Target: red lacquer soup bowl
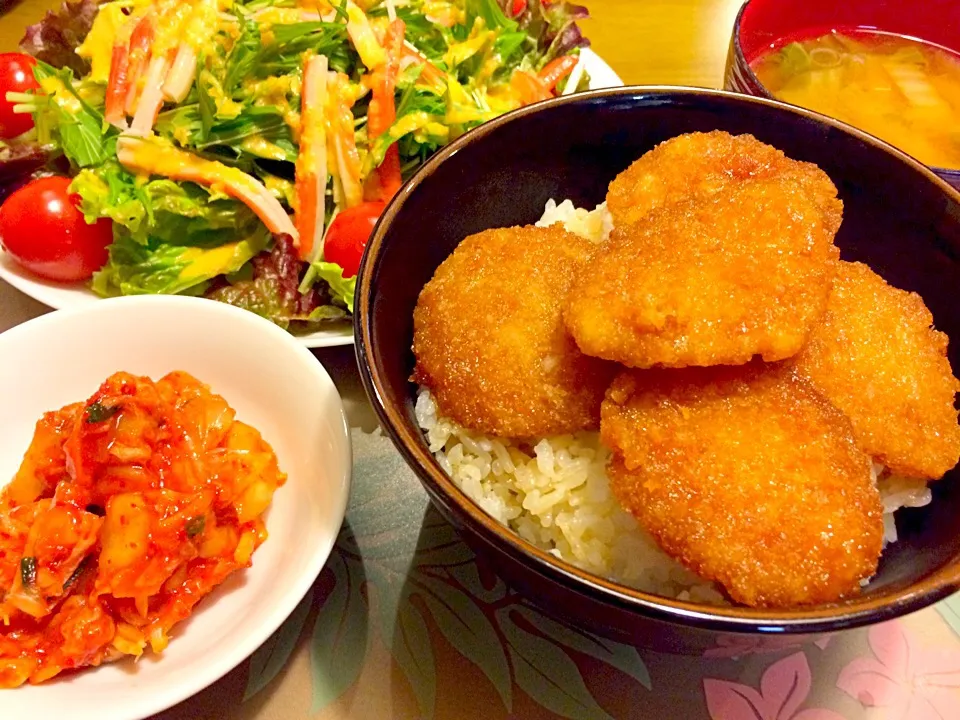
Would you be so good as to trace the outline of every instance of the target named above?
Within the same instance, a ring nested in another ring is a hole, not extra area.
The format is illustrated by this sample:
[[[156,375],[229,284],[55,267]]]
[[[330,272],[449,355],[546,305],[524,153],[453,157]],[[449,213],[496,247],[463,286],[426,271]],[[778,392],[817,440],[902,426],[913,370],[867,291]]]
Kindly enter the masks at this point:
[[[790,0],[748,0],[741,9],[735,22],[726,67],[724,87],[729,90],[766,98],[774,97],[763,85],[751,68],[751,64],[770,51],[797,40],[816,37],[837,29],[849,30],[853,29],[879,31],[924,40],[960,54],[960,2],[956,0],[859,0],[807,0],[801,3]],[[954,186],[960,189],[960,170],[932,167],[935,172]]]

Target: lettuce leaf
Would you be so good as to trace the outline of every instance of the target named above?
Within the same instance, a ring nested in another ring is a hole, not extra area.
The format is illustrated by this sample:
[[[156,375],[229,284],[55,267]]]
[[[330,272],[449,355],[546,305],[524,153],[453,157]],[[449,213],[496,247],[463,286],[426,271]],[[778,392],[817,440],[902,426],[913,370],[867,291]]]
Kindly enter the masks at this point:
[[[466,0],[467,26],[472,28],[474,17],[481,17],[484,21],[486,29],[503,29],[509,32],[515,32],[518,27],[517,21],[510,19],[506,16],[503,8],[494,0]]]
[[[285,235],[274,236],[273,248],[254,258],[250,265],[251,275],[245,278],[224,279],[207,291],[206,296],[256,313],[285,328],[308,329],[312,325],[328,321],[343,319],[346,314],[343,309],[329,304],[329,295],[316,286],[303,293],[298,290],[301,280],[302,267],[291,238]]]
[[[107,265],[95,275],[92,287],[100,295],[203,293],[209,280],[221,275],[235,273],[267,247],[270,236],[253,212],[237,201],[227,198],[212,198],[206,189],[191,183],[179,183],[160,178],[143,183],[112,160],[98,168],[82,170],[70,186],[80,197],[80,209],[89,221],[106,216],[114,221],[114,238]]]
[[[21,50],[56,68],[69,68],[79,76],[86,74],[90,69],[89,63],[75,52],[88,34],[98,11],[98,0],[80,0],[76,2],[64,2],[58,11],[48,11],[40,22],[27,27],[25,34],[19,45]]]
[[[58,69],[39,60],[34,69],[34,74],[41,87],[36,96],[34,114],[38,137],[53,140],[73,164],[81,168],[100,165],[115,154],[115,145],[118,132],[114,127],[104,122],[103,115],[80,97],[73,85],[73,72],[68,68]]]
[[[255,214],[243,204],[230,198],[213,199],[205,188],[192,183],[181,183],[159,178],[143,183],[112,160],[97,168],[80,171],[70,188],[81,197],[80,208],[89,222],[101,217],[111,218],[135,242],[145,245],[157,240],[177,246],[196,246],[209,248],[227,244],[237,238],[252,235],[261,225]]]
[[[329,287],[331,296],[334,301],[343,305],[352,315],[354,306],[354,297],[357,277],[343,278],[343,268],[336,264],[327,262],[318,261],[311,266],[318,277],[326,282]]]
[[[589,13],[587,8],[564,1],[547,3],[543,0],[527,0],[526,7],[516,19],[520,30],[528,34],[535,46],[535,50],[529,58],[531,65],[538,69],[554,58],[571,53],[576,49],[590,46],[589,40],[583,35],[576,21],[589,18]],[[504,7],[513,0],[499,0]]]
[[[246,238],[210,248],[174,245],[151,238],[146,244],[135,241],[128,233],[115,232],[115,238],[109,249],[109,262],[93,276],[92,290],[103,296],[141,294],[200,294],[205,290],[208,282],[218,276],[236,272],[265,248],[270,238],[266,230],[259,231]]]

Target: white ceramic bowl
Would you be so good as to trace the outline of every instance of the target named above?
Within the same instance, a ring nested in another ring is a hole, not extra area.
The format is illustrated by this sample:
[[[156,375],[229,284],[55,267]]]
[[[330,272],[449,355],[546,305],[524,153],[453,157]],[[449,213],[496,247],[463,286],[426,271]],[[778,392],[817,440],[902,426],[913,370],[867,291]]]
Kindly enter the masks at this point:
[[[198,605],[193,617],[175,629],[164,653],[93,668],[38,686],[0,691],[0,717],[5,719],[69,717],[73,720],[127,720],[148,716],[176,704],[220,678],[246,658],[276,630],[310,588],[329,555],[345,514],[351,470],[351,446],[341,400],[332,381],[317,359],[292,336],[254,314],[208,300],[174,296],[122,297],[46,315],[0,334],[0,394],[5,408],[0,415],[0,485],[7,483],[18,467],[42,413],[89,397],[109,374],[121,370],[157,378],[175,369],[189,372],[223,396],[241,419],[257,428],[273,447],[289,480],[276,493],[267,517],[268,540],[255,553],[252,567],[235,575]]]

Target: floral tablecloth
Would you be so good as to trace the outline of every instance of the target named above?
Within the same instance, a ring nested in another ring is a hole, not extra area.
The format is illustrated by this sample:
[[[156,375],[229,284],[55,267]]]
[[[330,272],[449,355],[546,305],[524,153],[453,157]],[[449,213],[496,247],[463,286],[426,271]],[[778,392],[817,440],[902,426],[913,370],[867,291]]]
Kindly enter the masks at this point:
[[[325,569],[291,617],[252,657],[213,686],[153,720],[543,720],[555,718],[693,720],[960,720],[960,594],[928,610],[893,622],[824,639],[802,646],[780,637],[729,639],[698,658],[664,655],[603,639],[553,620],[503,583],[486,563],[475,555],[429,504],[426,494],[389,441],[380,435],[359,384],[350,347],[317,353],[340,388],[353,429],[354,480],[347,520]],[[0,281],[0,332],[46,310]]]
[[[960,716],[960,595],[926,611],[892,622],[799,645],[783,637],[732,639],[698,657],[668,656],[606,640],[553,620],[507,586],[485,562],[474,554],[431,506],[418,481],[384,436],[354,429],[354,486],[346,523],[331,558],[314,587],[285,625],[245,664],[211,689],[159,717],[163,720],[209,718],[260,718],[267,720],[366,718],[502,719],[572,718],[579,720],[626,718],[741,720],[957,720]]]

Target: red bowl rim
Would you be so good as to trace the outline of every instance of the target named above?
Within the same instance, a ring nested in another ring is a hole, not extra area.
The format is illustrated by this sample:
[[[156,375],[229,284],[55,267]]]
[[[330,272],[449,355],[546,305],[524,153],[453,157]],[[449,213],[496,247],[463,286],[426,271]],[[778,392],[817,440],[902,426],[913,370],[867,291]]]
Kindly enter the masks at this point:
[[[741,7],[737,14],[732,31],[732,42],[734,53],[733,62],[737,63],[748,78],[761,93],[761,97],[783,103],[779,100],[767,89],[754,72],[752,67],[746,59],[741,42],[742,20],[745,12],[753,0],[746,0]],[[951,178],[955,181],[960,181],[960,168],[957,169],[928,165],[938,176]]]

